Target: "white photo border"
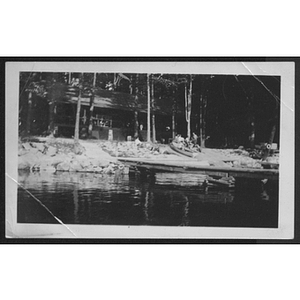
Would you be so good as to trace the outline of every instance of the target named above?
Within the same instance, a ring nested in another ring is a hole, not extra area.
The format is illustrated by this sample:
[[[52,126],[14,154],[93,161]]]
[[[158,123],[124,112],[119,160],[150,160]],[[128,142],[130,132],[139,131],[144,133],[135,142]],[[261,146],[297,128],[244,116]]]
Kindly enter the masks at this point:
[[[33,61],[15,62],[6,62],[5,102],[6,106],[5,117],[5,147],[6,199],[5,206],[6,220],[5,224],[6,238],[66,238],[115,239],[268,239],[294,239],[294,211],[295,207],[294,190],[294,172],[295,108],[295,63],[290,61],[270,61],[266,62],[258,61],[229,61],[221,62],[209,61],[205,62],[201,61],[115,61],[57,61],[51,62]],[[278,228],[236,228],[214,227],[176,227],[154,226],[121,226],[99,225],[69,225],[65,226],[58,224],[17,224],[17,187],[18,173],[17,169],[18,153],[18,121],[19,89],[19,72],[100,72],[104,72],[149,73],[165,73],[231,75],[268,75],[281,77],[280,144],[279,195],[279,217]]]

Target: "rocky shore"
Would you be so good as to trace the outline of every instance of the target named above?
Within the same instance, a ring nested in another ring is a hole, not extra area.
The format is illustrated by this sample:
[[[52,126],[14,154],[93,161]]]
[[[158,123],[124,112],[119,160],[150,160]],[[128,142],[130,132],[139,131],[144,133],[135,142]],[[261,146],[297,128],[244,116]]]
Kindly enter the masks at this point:
[[[96,143],[84,142],[80,142],[80,154],[75,154],[74,144],[73,140],[69,139],[33,138],[26,141],[19,141],[18,160],[18,169],[34,171],[41,171],[54,172],[58,171],[71,172],[85,172],[96,173],[113,174],[116,172],[120,172],[124,174],[128,173],[129,169],[101,149]]]
[[[19,140],[18,159],[18,169],[43,172],[43,171],[52,172],[60,171],[67,172],[83,172],[109,174],[113,174],[117,173],[124,174],[128,174],[129,168],[118,161],[118,157],[134,157],[152,159],[173,159],[183,160],[188,158],[176,156],[168,146],[149,143],[133,142],[114,142],[95,140],[80,140],[79,151],[78,155],[78,146],[75,151],[73,139],[42,137],[34,137],[26,139]],[[247,151],[239,149],[210,149],[206,148],[198,155],[197,159],[207,163],[207,165],[216,166],[223,166],[251,168],[262,168],[261,160],[251,158]],[[268,158],[270,162],[278,163],[279,155]]]
[[[73,172],[84,172],[110,174],[118,172],[126,175],[129,171],[128,167],[117,161],[117,157],[142,157],[149,158],[167,154],[167,147],[162,147],[149,143],[144,143],[138,144],[135,142],[115,142],[88,140],[80,140],[80,154],[78,154],[78,146],[75,152],[74,142],[72,139],[34,137],[26,139],[19,140],[18,159],[18,169],[22,170],[56,172],[56,171]]]

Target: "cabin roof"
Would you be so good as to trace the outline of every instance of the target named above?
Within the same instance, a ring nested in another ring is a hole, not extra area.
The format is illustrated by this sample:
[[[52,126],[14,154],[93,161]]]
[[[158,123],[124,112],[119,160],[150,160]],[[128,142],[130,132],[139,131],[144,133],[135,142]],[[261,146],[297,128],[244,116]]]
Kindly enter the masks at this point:
[[[98,107],[111,109],[126,110],[130,111],[137,110],[141,112],[147,113],[147,97],[142,95],[138,95],[138,96],[130,94],[98,89],[100,90],[96,90],[94,101],[94,106]],[[156,105],[155,112],[159,114],[170,115],[172,114],[172,104],[168,99],[164,101],[164,99],[155,99]],[[74,96],[67,95],[61,99],[62,102],[77,103],[78,97]],[[90,98],[84,95],[81,99],[82,105],[90,106]]]

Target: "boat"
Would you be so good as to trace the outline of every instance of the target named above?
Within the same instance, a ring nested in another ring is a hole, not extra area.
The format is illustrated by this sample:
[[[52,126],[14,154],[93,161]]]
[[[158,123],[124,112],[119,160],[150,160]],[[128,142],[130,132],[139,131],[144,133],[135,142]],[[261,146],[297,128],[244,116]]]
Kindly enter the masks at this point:
[[[198,149],[191,149],[183,145],[182,146],[180,149],[174,142],[171,142],[169,145],[171,149],[177,153],[178,153],[185,156],[193,158],[200,152],[196,150]]]

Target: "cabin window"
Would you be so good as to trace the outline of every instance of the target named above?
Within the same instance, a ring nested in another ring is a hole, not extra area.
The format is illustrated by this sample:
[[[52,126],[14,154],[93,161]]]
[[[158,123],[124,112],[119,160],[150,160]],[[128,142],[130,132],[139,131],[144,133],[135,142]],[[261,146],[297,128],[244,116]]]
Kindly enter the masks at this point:
[[[93,117],[93,122],[94,126],[104,127],[108,127],[111,128],[112,126],[112,118],[111,116],[103,115],[98,115],[97,113],[96,117]]]

